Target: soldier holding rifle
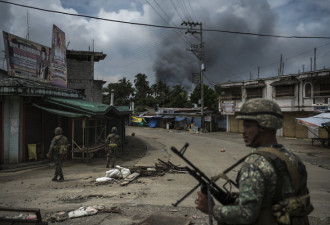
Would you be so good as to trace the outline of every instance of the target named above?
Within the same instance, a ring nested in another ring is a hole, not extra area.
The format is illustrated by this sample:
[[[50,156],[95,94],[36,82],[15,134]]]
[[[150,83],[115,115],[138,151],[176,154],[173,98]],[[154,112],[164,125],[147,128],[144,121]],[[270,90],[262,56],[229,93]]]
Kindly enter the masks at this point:
[[[208,199],[207,195],[199,191],[198,196],[195,202],[197,209],[207,214],[211,211],[218,224],[241,224],[272,225],[281,224],[304,225],[309,224],[307,215],[313,210],[309,196],[309,192],[307,188],[307,174],[305,166],[297,156],[276,141],[276,130],[282,127],[283,119],[283,115],[279,106],[274,101],[263,99],[253,99],[244,103],[236,119],[243,120],[243,138],[246,145],[255,149],[252,154],[248,155],[243,162],[236,180],[239,188],[239,196],[233,204],[223,205],[216,205],[212,199]]]

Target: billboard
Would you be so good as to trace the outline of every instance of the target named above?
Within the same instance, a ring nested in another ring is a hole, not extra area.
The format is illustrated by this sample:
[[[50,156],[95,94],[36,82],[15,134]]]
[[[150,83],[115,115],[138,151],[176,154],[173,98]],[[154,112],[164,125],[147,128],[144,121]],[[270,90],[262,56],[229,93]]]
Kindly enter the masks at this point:
[[[49,71],[49,60],[50,50],[48,47],[38,44],[17,36],[10,34],[6,32],[3,32],[3,37],[4,41],[5,51],[7,62],[8,75],[24,78],[46,82],[50,82]]]
[[[67,87],[67,65],[66,58],[65,33],[60,29],[57,26],[53,25],[52,40],[52,49],[50,57],[50,75],[52,83],[60,86]]]
[[[234,115],[235,113],[235,101],[220,101],[219,108],[219,112],[223,115]]]

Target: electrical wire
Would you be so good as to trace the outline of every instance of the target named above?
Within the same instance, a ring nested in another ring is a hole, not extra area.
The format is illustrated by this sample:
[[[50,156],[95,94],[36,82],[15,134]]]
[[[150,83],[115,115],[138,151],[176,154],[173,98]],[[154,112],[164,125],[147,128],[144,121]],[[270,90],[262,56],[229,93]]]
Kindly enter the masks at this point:
[[[3,3],[22,7],[32,9],[38,10],[46,12],[54,13],[73,16],[79,17],[83,17],[93,19],[111,22],[134,25],[151,27],[158,28],[171,29],[184,30],[187,28],[180,27],[166,26],[151,24],[133,22],[129,22],[125,21],[109,19],[98,17],[80,14],[76,14],[58,11],[54,10],[50,10],[41,8],[14,3],[6,1],[0,0],[0,3]],[[203,31],[208,32],[215,32],[232,34],[243,35],[255,36],[262,37],[278,38],[299,39],[330,39],[330,37],[328,36],[298,36],[292,35],[294,36],[280,35],[264,34],[248,32],[235,31],[216,29],[207,29],[203,28]]]

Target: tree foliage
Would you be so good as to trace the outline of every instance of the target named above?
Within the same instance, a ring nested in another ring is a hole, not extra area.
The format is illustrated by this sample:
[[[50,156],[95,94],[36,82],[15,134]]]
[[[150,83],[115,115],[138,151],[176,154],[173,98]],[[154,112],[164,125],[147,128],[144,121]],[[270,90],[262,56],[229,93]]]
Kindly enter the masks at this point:
[[[184,90],[183,86],[179,85],[175,85],[171,91],[169,97],[170,95],[170,101],[167,106],[167,107],[182,108],[187,107],[191,107],[191,104],[188,99],[187,91]]]
[[[107,87],[103,88],[103,103],[110,104],[111,90],[114,90],[115,94],[114,104],[118,106],[120,105],[124,105],[128,106],[132,100],[137,108],[145,109],[146,106],[155,108],[160,107],[187,108],[191,107],[195,103],[196,105],[201,97],[201,90],[200,86],[196,86],[191,95],[189,100],[187,92],[182,85],[176,85],[171,88],[163,81],[158,81],[154,84],[150,86],[146,75],[140,73],[135,76],[134,83],[134,88],[131,82],[124,77],[116,83],[110,83]],[[217,96],[215,91],[204,84],[204,106],[215,110],[217,106]]]
[[[159,81],[157,82],[151,86],[151,91],[155,100],[156,104],[158,104],[159,107],[163,107],[168,104],[169,104],[169,96],[170,92],[169,88],[166,83],[162,81]]]
[[[217,95],[215,91],[204,84],[203,88],[204,90],[204,107],[208,107],[210,109],[216,109],[217,107]],[[197,85],[192,93],[190,97],[190,100],[192,104],[198,104],[199,99],[201,99],[201,86],[199,85]]]
[[[147,103],[150,104],[149,100],[151,99],[147,97],[151,94],[151,90],[149,86],[149,81],[147,81],[147,76],[144,74],[138,73],[135,77],[134,83],[135,87],[135,95],[134,100],[137,105],[147,105]]]
[[[111,94],[111,90],[115,91],[114,92],[114,105],[121,106],[125,105],[129,105],[129,104],[134,93],[134,88],[132,87],[132,83],[124,77],[124,78],[119,80],[118,83],[109,83],[107,87],[103,89],[103,94],[104,92],[103,99],[103,103],[108,104],[110,104]]]

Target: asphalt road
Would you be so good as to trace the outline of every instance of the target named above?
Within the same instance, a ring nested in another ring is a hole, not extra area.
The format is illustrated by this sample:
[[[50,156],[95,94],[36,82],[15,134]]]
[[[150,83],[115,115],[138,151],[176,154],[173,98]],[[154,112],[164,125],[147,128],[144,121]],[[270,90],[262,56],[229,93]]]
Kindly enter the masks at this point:
[[[120,209],[121,213],[98,213],[92,216],[70,219],[56,223],[63,224],[119,224],[126,225],[140,222],[152,215],[163,215],[183,218],[196,224],[208,224],[208,217],[195,209],[194,205],[195,193],[186,198],[178,207],[173,207],[172,203],[179,199],[198,183],[189,174],[175,173],[167,173],[163,176],[140,177],[125,186],[120,186],[118,181],[101,185],[95,184],[95,179],[105,175],[105,158],[99,153],[87,165],[85,160],[69,160],[64,163],[63,169],[66,181],[61,183],[50,181],[54,172],[53,163],[48,163],[35,168],[27,167],[14,170],[0,171],[0,207],[40,208],[43,218],[49,218],[57,212],[67,212],[77,209],[82,206],[102,206],[108,208],[114,207]],[[179,149],[186,143],[190,143],[184,155],[208,176],[212,176],[227,168],[252,150],[244,146],[242,138],[239,134],[225,133],[216,133],[194,134],[188,132],[149,128],[127,127],[127,137],[124,152],[119,154],[117,164],[124,167],[142,166],[147,167],[154,167],[158,160],[169,161],[178,166],[186,166],[185,162],[170,151],[171,145]],[[315,209],[310,215],[311,224],[330,224],[330,176],[329,172],[330,164],[330,149],[317,145],[312,146],[310,140],[279,138],[279,142],[296,153],[305,161],[309,175],[308,179],[312,202]],[[233,180],[237,173],[238,168],[232,171],[229,175]],[[134,136],[130,135],[134,132]]]

